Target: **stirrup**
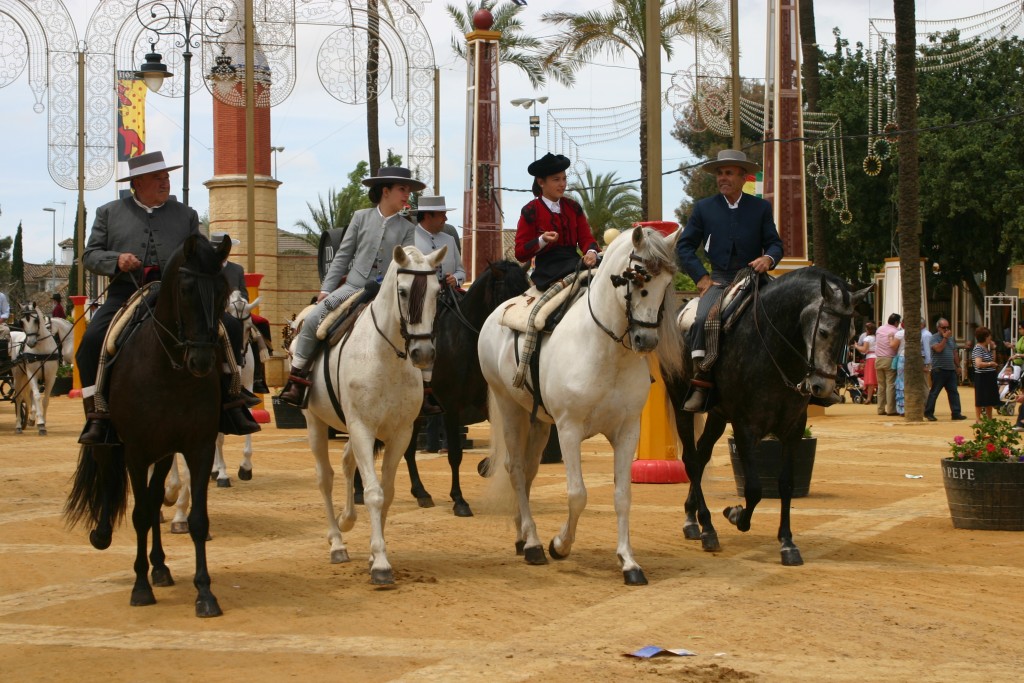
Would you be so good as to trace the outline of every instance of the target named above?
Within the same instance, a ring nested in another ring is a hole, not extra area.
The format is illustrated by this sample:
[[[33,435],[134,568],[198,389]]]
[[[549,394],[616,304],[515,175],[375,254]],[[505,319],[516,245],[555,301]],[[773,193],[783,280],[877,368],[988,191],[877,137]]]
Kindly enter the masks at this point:
[[[277,397],[283,402],[298,408],[303,409],[308,408],[308,388],[313,384],[308,379],[291,374],[281,392]]]
[[[690,390],[682,407],[683,411],[696,413],[707,412],[711,405],[710,397],[714,384],[708,381],[695,378],[691,380]]]
[[[109,413],[88,413],[87,421],[78,439],[78,444],[89,446],[113,446],[121,443],[112,427]]]

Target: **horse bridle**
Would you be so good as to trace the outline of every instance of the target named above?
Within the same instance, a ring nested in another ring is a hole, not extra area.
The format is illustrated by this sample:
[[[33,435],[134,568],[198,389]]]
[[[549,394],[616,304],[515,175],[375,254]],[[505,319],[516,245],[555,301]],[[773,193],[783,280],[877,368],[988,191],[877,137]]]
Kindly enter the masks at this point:
[[[632,251],[628,260],[632,265],[620,274],[613,274],[609,276],[614,287],[626,286],[627,290],[625,295],[627,327],[621,336],[616,334],[599,320],[593,310],[590,297],[590,288],[587,289],[587,299],[589,312],[596,325],[614,341],[621,344],[626,348],[630,348],[625,342],[630,330],[636,327],[655,329],[660,327],[664,312],[664,307],[659,307],[656,321],[646,321],[638,319],[633,316],[632,300],[633,290],[629,285],[639,286],[641,297],[645,297],[649,294],[643,286],[652,280],[658,273],[649,271],[642,258]]]
[[[433,329],[430,333],[412,334],[408,333],[408,323],[402,309],[397,285],[395,289],[396,304],[398,308],[400,323],[400,333],[404,341],[404,350],[400,350],[395,345],[381,329],[377,321],[373,304],[369,306],[372,321],[377,332],[392,348],[398,358],[403,360],[407,358],[410,344],[414,340],[429,340],[433,338]],[[437,275],[435,270],[416,270],[408,268],[398,268],[396,273],[427,276]]]
[[[842,312],[828,306],[823,303],[818,309],[812,334],[812,340],[805,358],[786,338],[774,325],[764,309],[759,290],[760,277],[755,277],[754,288],[755,305],[754,312],[755,329],[757,329],[763,348],[782,378],[784,385],[796,391],[803,396],[811,396],[810,379],[815,376],[835,381],[838,374],[834,371],[830,373],[818,369],[813,362],[815,347],[817,343],[817,335],[823,313],[828,313],[839,319],[847,321],[847,330],[853,314]],[[760,307],[765,319],[770,327],[793,353],[800,357],[804,364],[805,375],[796,383],[791,382],[769,349],[758,323],[757,307]]]
[[[197,350],[214,348],[218,346],[217,315],[215,308],[214,295],[216,291],[214,281],[221,273],[199,273],[183,266],[178,269],[178,275],[184,274],[192,276],[197,280],[199,302],[208,301],[208,305],[204,307],[202,312],[207,326],[208,334],[214,334],[214,339],[210,341],[198,341],[185,338],[180,291],[175,293],[175,313],[177,332],[173,332],[160,322],[154,314],[153,319],[155,324],[174,341],[171,350],[165,345],[158,334],[158,339],[174,370],[180,370],[185,366],[192,351]],[[180,364],[175,361],[172,354],[172,350],[183,350],[182,360]]]

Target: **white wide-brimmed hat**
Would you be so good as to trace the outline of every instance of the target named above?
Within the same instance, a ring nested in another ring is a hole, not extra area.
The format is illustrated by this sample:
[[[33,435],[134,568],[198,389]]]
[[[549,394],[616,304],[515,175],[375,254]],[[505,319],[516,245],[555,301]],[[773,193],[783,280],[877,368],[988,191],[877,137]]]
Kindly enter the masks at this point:
[[[417,212],[445,212],[458,210],[458,208],[446,206],[446,200],[444,196],[420,196],[417,206]]]
[[[233,246],[237,246],[241,243],[238,239],[234,239],[229,233],[221,231],[217,232],[210,233],[210,241],[215,244],[219,245],[225,237],[229,238]]]
[[[130,158],[127,163],[129,172],[127,176],[118,179],[116,182],[128,182],[134,178],[151,173],[176,170],[182,168],[182,165],[167,166],[164,160],[163,154],[159,151],[155,151]]]
[[[719,152],[716,160],[707,162],[702,165],[702,170],[710,174],[715,174],[718,168],[726,166],[735,166],[740,168],[749,173],[753,173],[759,170],[759,165],[752,161],[748,161],[744,152],[730,149],[726,149]]]

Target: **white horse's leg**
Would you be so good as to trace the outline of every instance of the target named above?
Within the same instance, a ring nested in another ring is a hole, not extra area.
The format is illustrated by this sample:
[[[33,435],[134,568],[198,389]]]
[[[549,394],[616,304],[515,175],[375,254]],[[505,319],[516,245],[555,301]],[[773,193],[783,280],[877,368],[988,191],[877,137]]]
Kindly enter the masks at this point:
[[[529,505],[530,487],[539,467],[540,453],[549,430],[549,425],[538,423],[531,426],[528,415],[512,398],[495,393],[495,400],[502,414],[502,425],[507,453],[505,464],[516,499],[517,509],[516,522],[518,530],[516,544],[517,554],[523,553],[528,564],[546,564],[547,560]],[[536,451],[536,458],[531,457]],[[540,450],[536,449],[540,442]]]
[[[248,481],[252,479],[252,455],[253,451],[252,446],[252,439],[251,435],[244,436],[243,458],[239,468],[238,475],[240,480]]]
[[[191,501],[191,476],[186,460],[179,454],[173,454],[175,465],[173,469],[177,470],[177,463],[180,463],[180,489],[174,505],[175,513],[170,525],[170,532],[176,534],[189,534],[188,514]]]
[[[564,559],[571,552],[579,519],[587,503],[587,493],[582,473],[581,458],[581,444],[583,437],[577,424],[564,424],[558,425],[558,436],[566,473],[568,516],[559,533],[554,537],[549,545],[549,553],[553,559]]]
[[[618,542],[617,552],[626,585],[646,585],[648,582],[640,566],[634,558],[630,540],[629,520],[631,503],[631,473],[632,461],[638,445],[640,426],[638,421],[623,425],[611,439],[614,451],[614,503],[617,519]]]
[[[42,367],[43,379],[43,389],[41,399],[41,410],[38,412],[36,424],[40,435],[46,435],[46,416],[48,409],[49,398],[52,391],[55,380],[58,367],[58,362],[55,360],[45,362]]]
[[[222,433],[218,433],[216,442],[213,468],[210,477],[216,479],[218,487],[230,487],[230,479],[226,471],[226,464],[224,456],[224,445],[225,435]]]
[[[334,471],[329,459],[328,428],[324,422],[310,412],[306,410],[307,432],[309,444],[315,459],[315,467],[317,483],[323,499],[328,526],[327,538],[330,544],[330,563],[342,563],[350,560],[335,514],[333,503],[333,489]]]
[[[371,583],[375,585],[388,585],[394,583],[393,571],[386,557],[386,546],[383,533],[383,513],[385,493],[375,471],[373,453],[375,437],[363,424],[350,425],[349,442],[364,485],[364,502],[371,525],[370,562]]]
[[[341,530],[344,532],[350,531],[354,526],[357,516],[357,509],[355,504],[354,487],[354,478],[356,470],[356,462],[350,445],[346,440],[346,445],[343,452],[342,461],[343,473],[346,479],[346,503],[341,517],[339,521]]]

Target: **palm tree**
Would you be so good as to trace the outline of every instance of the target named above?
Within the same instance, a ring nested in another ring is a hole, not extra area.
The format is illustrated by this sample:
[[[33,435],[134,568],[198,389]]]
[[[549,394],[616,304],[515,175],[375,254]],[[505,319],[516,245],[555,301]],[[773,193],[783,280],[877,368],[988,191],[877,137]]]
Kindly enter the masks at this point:
[[[900,130],[907,132],[899,136],[897,203],[902,297],[907,349],[918,349],[920,344],[921,285],[919,272],[921,251],[920,243],[918,142],[916,133],[917,125],[916,35],[915,0],[894,0],[896,101],[897,121]],[[908,420],[921,421],[923,416],[924,391],[923,360],[920,353],[907,353],[905,375],[905,414]]]
[[[543,63],[548,67],[563,62],[573,73],[599,54],[606,53],[617,58],[629,52],[636,58],[640,71],[641,95],[640,126],[641,200],[644,215],[648,216],[647,139],[646,81],[645,16],[646,0],[612,0],[610,10],[594,10],[578,14],[567,12],[546,12],[541,20],[558,28],[557,34],[546,43]],[[667,57],[671,59],[673,52],[672,41],[685,34],[696,35],[720,45],[724,43],[728,31],[720,21],[720,10],[718,0],[693,0],[687,3],[675,2],[666,10],[667,0],[658,0],[660,5],[661,45]],[[660,89],[660,83],[651,85]]]
[[[594,176],[588,168],[585,183],[571,185],[568,189],[583,208],[595,238],[604,247],[603,233],[610,228],[622,230],[643,219],[639,194],[634,184],[618,184],[616,172]]]
[[[299,236],[312,245],[317,247],[322,233],[332,229],[347,227],[355,211],[371,206],[366,189],[360,182],[369,175],[367,161],[360,161],[352,172],[348,174],[349,183],[338,193],[333,187],[328,192],[326,199],[322,196],[318,196],[318,207],[306,202],[311,214],[312,222],[300,219],[293,225],[302,231]],[[389,162],[394,158],[389,149]]]
[[[523,7],[508,1],[495,8],[496,0],[480,0],[479,4],[471,0],[467,0],[465,11],[451,4],[446,5],[446,10],[459,32],[451,37],[451,50],[462,59],[466,58],[465,34],[475,30],[472,24],[472,16],[480,9],[491,10],[495,21],[491,30],[501,32],[499,62],[511,64],[524,72],[534,89],[544,86],[548,75],[568,86],[573,82],[572,70],[560,60],[544,61],[538,55],[542,45],[539,39],[523,33],[523,25],[518,16]]]

